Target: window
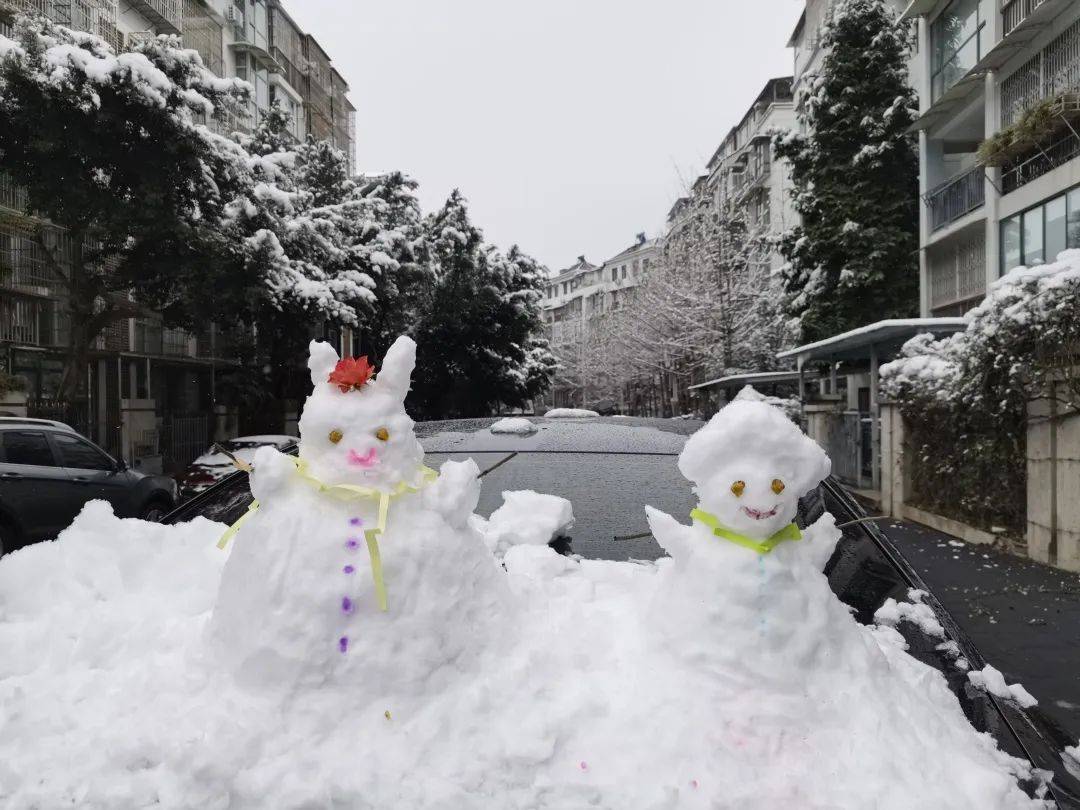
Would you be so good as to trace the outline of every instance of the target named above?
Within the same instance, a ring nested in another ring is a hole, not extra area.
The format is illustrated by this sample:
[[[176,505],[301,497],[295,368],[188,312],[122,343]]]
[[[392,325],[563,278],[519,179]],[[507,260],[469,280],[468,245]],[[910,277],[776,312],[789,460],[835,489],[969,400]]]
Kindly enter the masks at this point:
[[[972,68],[981,56],[980,39],[982,24],[979,17],[979,0],[955,0],[931,24],[932,95],[934,100],[939,98]]]
[[[57,465],[45,434],[41,432],[25,431],[3,431],[0,435],[2,442],[2,452],[0,452],[0,462],[10,464],[44,466],[53,467]]]
[[[1004,273],[1022,264],[1020,221],[1019,214],[1002,222],[1001,228],[1002,238],[1002,244],[1001,249]]]
[[[612,267],[611,270],[611,279],[612,281],[616,281],[618,277],[617,275],[618,269],[617,267]]]
[[[1042,263],[1044,259],[1043,238],[1043,209],[1040,207],[1024,213],[1022,218],[1023,246],[1023,263],[1028,266]]]
[[[1045,204],[1045,235],[1044,239],[1045,245],[1045,257],[1050,261],[1055,260],[1059,253],[1066,249],[1067,244],[1066,225],[1066,197],[1062,196]]]
[[[54,434],[54,440],[59,451],[63,467],[94,470],[111,470],[115,467],[113,461],[88,442],[76,436],[67,434]]]
[[[1001,222],[1001,268],[1003,273],[1021,265],[1029,266],[1047,261],[1054,261],[1062,250],[1080,248],[1080,187],[1036,207]]]

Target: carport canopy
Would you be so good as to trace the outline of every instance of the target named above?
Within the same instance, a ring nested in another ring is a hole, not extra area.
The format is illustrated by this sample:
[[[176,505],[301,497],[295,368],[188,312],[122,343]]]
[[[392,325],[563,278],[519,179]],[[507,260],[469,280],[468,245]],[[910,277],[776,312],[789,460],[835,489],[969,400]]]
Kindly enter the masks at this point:
[[[776,359],[796,361],[800,400],[805,404],[806,398],[804,370],[806,365],[817,362],[829,364],[835,371],[835,363],[869,361],[870,373],[870,411],[873,416],[872,425],[873,484],[875,489],[879,487],[878,438],[878,375],[880,362],[893,358],[905,342],[916,335],[928,332],[940,337],[963,330],[966,323],[965,318],[955,317],[892,319],[882,320],[821,340],[778,353]]]
[[[758,372],[728,375],[723,377],[689,386],[688,390],[692,391],[710,388],[718,388],[722,389],[741,388],[747,385],[769,384],[791,382],[798,382],[800,374],[796,369],[791,371]]]

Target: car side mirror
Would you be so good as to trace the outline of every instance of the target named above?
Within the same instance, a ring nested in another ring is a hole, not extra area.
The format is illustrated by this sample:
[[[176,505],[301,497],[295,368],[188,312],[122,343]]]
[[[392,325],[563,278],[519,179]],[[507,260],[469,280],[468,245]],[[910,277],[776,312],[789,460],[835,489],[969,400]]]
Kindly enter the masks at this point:
[[[123,458],[121,458],[116,460],[115,467],[114,471],[118,473],[126,471],[128,468],[128,466]]]

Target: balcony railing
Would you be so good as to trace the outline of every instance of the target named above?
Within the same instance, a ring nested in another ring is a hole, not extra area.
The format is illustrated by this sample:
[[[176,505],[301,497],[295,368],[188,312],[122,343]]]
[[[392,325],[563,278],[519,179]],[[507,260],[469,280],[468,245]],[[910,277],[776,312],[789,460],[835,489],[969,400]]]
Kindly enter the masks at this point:
[[[182,30],[182,11],[181,0],[131,0],[130,5],[153,23],[160,33],[180,34]]]
[[[1080,138],[1071,132],[1067,136],[1044,148],[1040,148],[1034,155],[1012,166],[1002,174],[1002,193],[1007,194],[1040,177],[1069,161],[1080,156]]]
[[[1003,29],[1003,36],[1007,36],[1014,30],[1047,0],[1011,0],[1002,7]]]
[[[931,216],[931,231],[937,231],[983,205],[985,200],[984,169],[980,166],[956,176],[928,192],[925,197]]]

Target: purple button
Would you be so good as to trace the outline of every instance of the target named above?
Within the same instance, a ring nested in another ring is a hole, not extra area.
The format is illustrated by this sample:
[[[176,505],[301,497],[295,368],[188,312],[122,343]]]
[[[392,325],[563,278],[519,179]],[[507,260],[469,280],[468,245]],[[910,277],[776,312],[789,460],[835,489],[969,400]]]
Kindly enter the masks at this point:
[[[353,601],[347,596],[343,596],[341,603],[341,609],[344,614],[352,614],[354,607]]]
[[[359,517],[352,517],[349,521],[350,525],[355,526],[359,526],[363,525],[363,520]]]
[[[359,547],[359,543],[358,539],[354,538],[350,538],[345,542],[345,547],[350,550],[355,550]]]
[[[348,637],[343,636],[339,640],[339,651],[343,654],[347,652],[349,640]]]
[[[355,570],[354,566],[350,565],[346,565],[342,569],[345,574],[352,574]]]

